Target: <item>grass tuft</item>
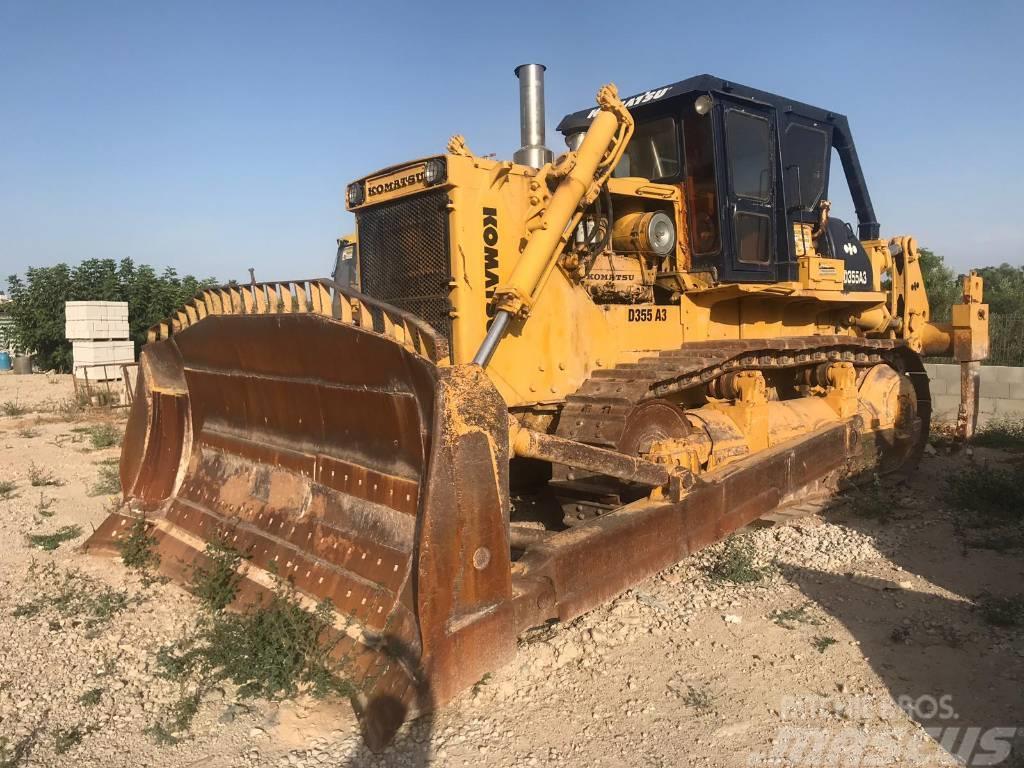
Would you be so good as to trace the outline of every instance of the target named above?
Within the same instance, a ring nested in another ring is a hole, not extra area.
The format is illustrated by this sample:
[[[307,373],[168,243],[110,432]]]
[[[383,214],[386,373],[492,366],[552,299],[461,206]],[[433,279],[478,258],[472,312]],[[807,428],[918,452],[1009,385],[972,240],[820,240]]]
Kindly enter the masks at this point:
[[[713,707],[713,699],[710,693],[704,688],[696,688],[691,685],[687,685],[687,689],[682,698],[684,704],[700,712],[709,712]]]
[[[739,584],[754,583],[763,580],[768,574],[768,569],[755,566],[755,550],[752,541],[742,534],[734,534],[727,539],[722,551],[710,566],[708,573],[711,579]]]
[[[122,432],[112,425],[108,424],[100,424],[87,428],[91,444],[94,449],[102,449],[112,447],[120,444],[122,436]]]
[[[1024,416],[1014,418],[1003,418],[990,421],[976,433],[972,440],[975,445],[1011,451],[1024,451]]]
[[[81,417],[83,408],[82,404],[72,399],[63,399],[57,404],[56,411],[59,416],[65,421],[69,422],[74,421]]]
[[[39,436],[40,432],[36,429],[30,427],[26,427],[18,430],[18,435],[23,438],[31,439]]]
[[[50,534],[28,534],[27,538],[31,546],[47,551],[54,551],[63,543],[76,539],[82,534],[82,530],[80,526],[76,525],[67,525]]]
[[[8,400],[0,404],[0,409],[5,416],[12,417],[18,417],[28,413],[28,409],[21,405],[16,401]]]
[[[122,489],[119,472],[119,468],[116,463],[112,464],[108,463],[101,463],[99,466],[99,474],[98,478],[89,491],[90,495],[94,496],[119,494]]]
[[[16,488],[16,484],[12,481],[0,481],[0,500],[6,500],[12,498],[16,495],[14,492]]]
[[[50,471],[44,468],[37,467],[34,463],[30,465],[29,474],[30,483],[33,487],[56,486],[63,485],[63,481],[59,479]]]

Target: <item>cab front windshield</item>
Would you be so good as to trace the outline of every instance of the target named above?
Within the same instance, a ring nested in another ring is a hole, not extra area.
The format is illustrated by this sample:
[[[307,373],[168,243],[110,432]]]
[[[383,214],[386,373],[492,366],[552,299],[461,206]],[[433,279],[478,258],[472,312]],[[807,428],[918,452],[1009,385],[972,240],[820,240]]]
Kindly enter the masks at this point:
[[[652,180],[657,180],[678,176],[680,169],[680,156],[678,135],[674,118],[666,117],[649,122],[637,124],[633,135],[621,159],[612,174],[614,178],[631,177],[640,177]]]

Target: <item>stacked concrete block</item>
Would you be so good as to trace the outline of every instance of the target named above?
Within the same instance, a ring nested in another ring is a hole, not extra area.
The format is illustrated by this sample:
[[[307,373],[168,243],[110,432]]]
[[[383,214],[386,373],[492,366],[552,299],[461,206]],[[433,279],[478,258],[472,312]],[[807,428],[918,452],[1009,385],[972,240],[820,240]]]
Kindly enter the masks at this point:
[[[978,421],[981,426],[993,419],[1024,417],[1024,367],[981,366],[978,411]],[[932,395],[933,419],[940,422],[955,422],[960,401],[960,366],[955,364],[926,364]]]
[[[74,375],[88,375],[89,380],[121,379],[120,363],[134,363],[134,343],[129,339],[128,302],[86,301],[66,302],[66,337],[72,341]],[[81,370],[88,366],[105,366],[101,368],[91,368],[86,372]]]
[[[70,301],[66,303],[66,319],[65,328],[66,338],[70,340],[123,340],[129,338],[128,310],[128,302],[96,301]]]

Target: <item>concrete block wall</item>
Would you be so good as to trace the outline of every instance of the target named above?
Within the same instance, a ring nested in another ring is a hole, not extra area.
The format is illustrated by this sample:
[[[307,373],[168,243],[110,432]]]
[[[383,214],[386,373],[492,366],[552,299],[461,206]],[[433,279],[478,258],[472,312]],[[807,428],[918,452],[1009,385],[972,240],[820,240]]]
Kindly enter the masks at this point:
[[[978,421],[980,426],[993,419],[1024,417],[1024,367],[981,366],[978,410],[979,414]],[[960,400],[960,366],[955,364],[925,364],[929,376],[933,407],[933,420],[940,422],[955,422]]]
[[[65,335],[68,340],[125,339],[129,338],[128,307],[127,302],[83,301],[70,301],[65,304]]]

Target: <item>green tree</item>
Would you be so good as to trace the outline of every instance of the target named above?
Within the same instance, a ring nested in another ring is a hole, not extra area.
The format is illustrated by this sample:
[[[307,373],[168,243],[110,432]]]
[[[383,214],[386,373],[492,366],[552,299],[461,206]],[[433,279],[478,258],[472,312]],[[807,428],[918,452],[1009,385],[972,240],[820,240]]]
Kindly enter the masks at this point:
[[[976,270],[984,278],[984,301],[989,304],[991,313],[995,315],[1024,315],[1024,267],[1011,265],[1004,263],[997,267],[986,267]]]
[[[69,370],[71,363],[71,353],[70,344],[64,340],[64,303],[71,294],[72,284],[71,270],[67,264],[61,263],[52,267],[30,268],[26,271],[25,282],[15,275],[8,277],[9,294],[12,300],[11,315],[15,325],[14,336],[19,349],[33,351],[39,367],[60,370]]]
[[[952,269],[945,264],[943,257],[926,248],[919,248],[920,264],[929,301],[930,309],[930,318],[936,322],[949,322],[951,315],[952,304],[959,302],[962,290],[957,276]]]
[[[17,274],[8,278],[12,315],[15,325],[15,337],[19,348],[33,352],[38,368],[69,371],[72,363],[71,344],[64,337],[65,302],[77,300],[110,301],[127,301],[129,305],[129,332],[136,345],[136,352],[145,341],[148,328],[171,313],[194,296],[200,289],[217,284],[213,277],[200,280],[191,275],[179,277],[174,269],[168,268],[160,275],[149,265],[136,266],[132,260],[90,259],[73,268],[63,263],[50,267],[28,268],[23,281]]]

